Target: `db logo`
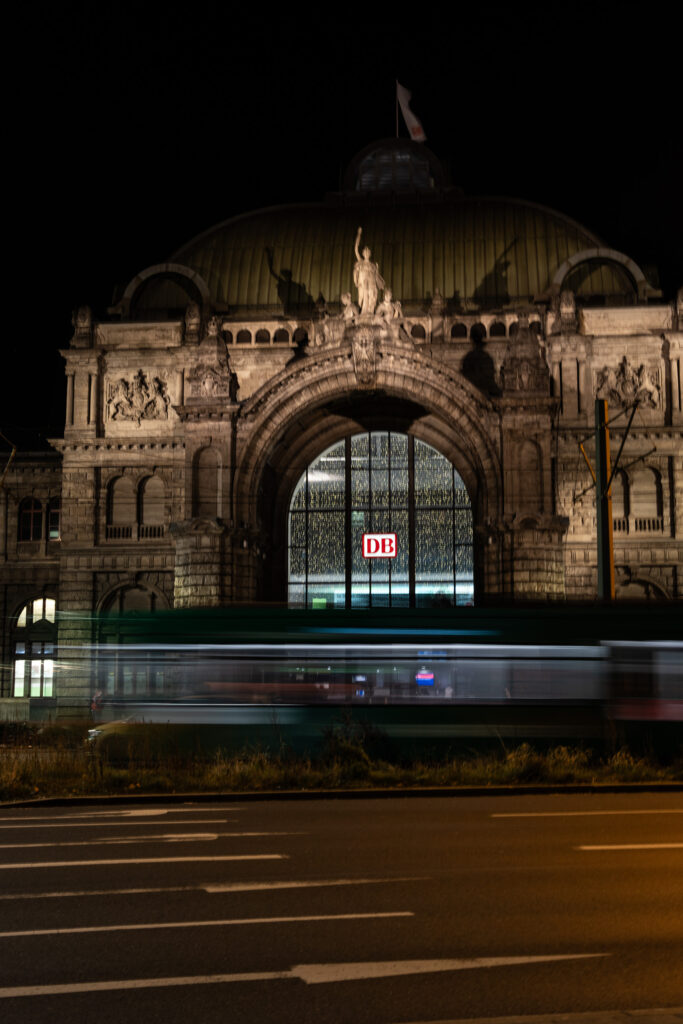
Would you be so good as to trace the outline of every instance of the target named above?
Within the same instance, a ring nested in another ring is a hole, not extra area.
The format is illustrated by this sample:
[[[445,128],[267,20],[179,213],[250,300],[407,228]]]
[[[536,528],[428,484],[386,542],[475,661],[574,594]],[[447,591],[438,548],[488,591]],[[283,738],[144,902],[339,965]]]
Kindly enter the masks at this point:
[[[395,533],[385,534],[373,534],[365,533],[363,536],[363,542],[362,553],[364,558],[392,558],[396,557],[397,551],[397,536]]]

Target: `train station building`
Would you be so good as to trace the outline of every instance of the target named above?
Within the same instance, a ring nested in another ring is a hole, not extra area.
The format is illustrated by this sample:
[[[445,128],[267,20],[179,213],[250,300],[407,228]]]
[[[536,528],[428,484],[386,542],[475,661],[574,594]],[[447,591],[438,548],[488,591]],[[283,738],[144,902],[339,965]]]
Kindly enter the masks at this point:
[[[7,473],[0,497],[2,706],[19,718],[33,701],[75,706],[87,697],[82,684],[68,683],[63,694],[53,677],[54,651],[69,638],[69,621],[98,612],[276,602],[307,608],[419,607],[595,598],[597,583],[595,491],[580,443],[591,460],[595,397],[608,400],[613,452],[621,441],[634,402],[638,403],[612,492],[617,599],[680,599],[683,525],[683,291],[668,302],[632,258],[560,212],[521,200],[464,196],[426,147],[402,139],[370,144],[351,162],[342,189],[318,202],[258,210],[218,224],[136,275],[101,319],[80,307],[64,357],[67,386],[64,435],[52,440],[53,456],[19,454]],[[363,557],[363,535],[394,536],[393,557]]]

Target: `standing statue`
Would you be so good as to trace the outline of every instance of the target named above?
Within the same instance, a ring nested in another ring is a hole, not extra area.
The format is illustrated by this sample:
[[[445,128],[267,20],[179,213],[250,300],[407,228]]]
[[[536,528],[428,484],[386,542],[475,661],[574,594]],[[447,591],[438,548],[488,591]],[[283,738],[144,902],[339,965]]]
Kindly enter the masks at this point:
[[[353,276],[358,292],[360,311],[361,316],[373,315],[377,305],[378,293],[386,285],[379,272],[378,264],[371,261],[371,250],[366,245],[360,253],[359,245],[363,229],[359,227],[357,232],[354,249],[356,258]]]

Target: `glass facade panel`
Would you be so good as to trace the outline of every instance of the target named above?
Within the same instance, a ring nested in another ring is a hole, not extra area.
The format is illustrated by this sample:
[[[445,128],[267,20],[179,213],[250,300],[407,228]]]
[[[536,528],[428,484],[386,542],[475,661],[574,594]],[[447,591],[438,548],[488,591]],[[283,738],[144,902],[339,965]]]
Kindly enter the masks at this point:
[[[472,508],[463,481],[448,460],[426,443],[405,434],[379,431],[356,435],[334,445],[312,463],[296,485],[290,506],[289,529],[289,601],[292,606],[315,608],[380,606],[391,607],[473,603]],[[396,557],[363,558],[363,533],[396,533]]]
[[[24,697],[25,660],[15,660],[14,675],[14,682],[13,697]]]
[[[328,513],[320,512],[308,514],[308,569],[309,581],[316,579],[343,580],[345,571],[345,545],[343,512]]]

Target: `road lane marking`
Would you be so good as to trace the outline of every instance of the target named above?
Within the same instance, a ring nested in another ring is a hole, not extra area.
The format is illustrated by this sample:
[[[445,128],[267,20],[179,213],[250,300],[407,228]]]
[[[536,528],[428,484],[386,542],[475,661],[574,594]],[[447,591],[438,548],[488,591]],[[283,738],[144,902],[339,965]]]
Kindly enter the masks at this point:
[[[683,842],[675,843],[662,843],[640,844],[616,844],[594,845],[582,845],[573,848],[584,851],[600,851],[623,850],[647,850],[670,849],[678,849],[683,848]]]
[[[208,920],[129,924],[119,925],[84,926],[80,927],[0,932],[0,938],[37,937],[56,935],[89,934],[93,933],[193,928],[291,923],[331,921],[361,920],[383,918],[413,917],[415,913],[406,911],[391,912],[358,913],[327,915],[282,916],[259,918],[212,919]]]
[[[251,882],[221,883],[213,883],[200,887],[208,893],[221,893],[259,891],[316,887],[343,886],[363,884],[374,884],[383,883],[428,880],[428,875],[402,878],[353,879],[317,880],[255,883]]]
[[[0,863],[0,870],[13,870],[65,867],[84,866],[102,866],[191,862],[211,862],[288,859],[288,855],[276,854],[241,854],[231,855],[171,857],[116,859],[85,860],[75,861],[54,861],[27,863]]]
[[[168,814],[181,814],[206,813],[208,809],[204,807],[183,808],[173,807],[164,809],[154,808],[144,809],[140,808],[128,810],[112,810],[85,812],[80,812],[76,814],[52,815],[44,815],[32,817],[28,815],[7,817],[0,816],[0,821],[18,821],[22,822],[41,821],[66,821],[79,820],[96,817],[102,818],[111,817],[145,817],[160,816]],[[244,806],[221,806],[213,809],[214,813],[236,812],[244,810]]]
[[[271,882],[221,883],[201,885],[148,888],[128,888],[97,890],[57,891],[38,893],[18,893],[0,894],[0,901],[57,898],[122,895],[134,895],[157,894],[175,892],[205,892],[209,894],[237,893],[307,887],[329,887],[429,880],[429,876],[416,876],[414,877],[342,879],[317,880],[294,882]]]
[[[310,984],[371,979],[421,973],[428,973],[508,966],[516,966],[537,963],[553,962],[601,957],[611,955],[604,953],[594,954],[574,954],[543,956],[492,957],[450,960],[399,961],[356,963],[320,964],[299,965],[292,968],[292,974]]]
[[[35,825],[29,824],[22,824],[12,825],[0,824],[0,830],[7,830],[28,829],[39,830],[57,828],[79,829],[83,828],[132,827],[152,827],[155,822],[139,821],[128,821],[109,821],[87,822],[76,824],[72,821],[56,824]],[[233,823],[236,819],[197,819],[190,822],[184,820],[159,822],[160,826],[167,827],[171,825],[183,825],[188,824],[192,825],[221,824]]]
[[[632,810],[602,810],[580,811],[534,812],[519,812],[491,813],[490,818],[522,818],[545,817],[577,817],[619,815],[675,814],[683,814],[683,808],[678,809],[654,809]]]
[[[10,998],[141,989],[278,980],[301,980],[308,984],[360,980],[371,978],[519,965],[573,960],[609,956],[607,953],[553,956],[480,958],[467,960],[396,961],[382,963],[348,964],[302,964],[285,971],[130,979],[66,984],[23,986],[0,988],[0,998]]]
[[[123,837],[119,836],[88,840],[41,843],[1,844],[0,849],[15,849],[46,848],[103,845],[122,845],[140,843],[158,843],[204,841],[214,841],[220,838],[229,837],[251,837],[296,836],[305,835],[309,833],[279,832],[224,832],[222,833],[181,833],[141,836],[135,836]]]

